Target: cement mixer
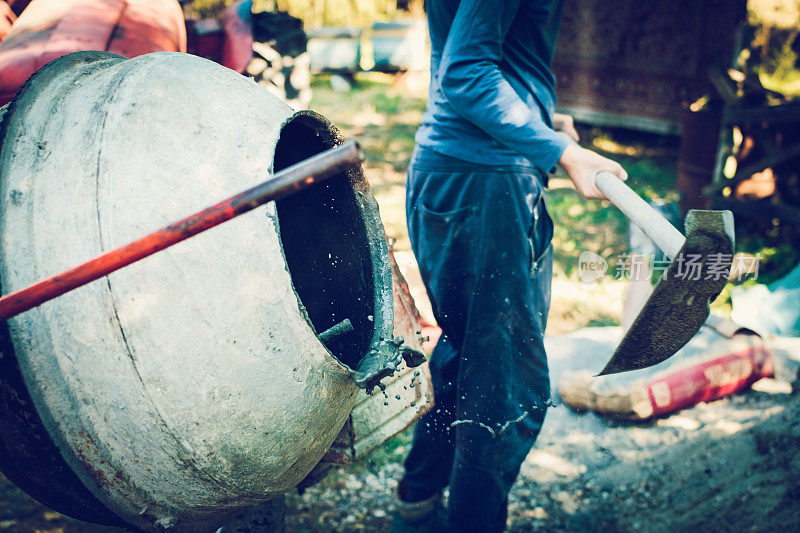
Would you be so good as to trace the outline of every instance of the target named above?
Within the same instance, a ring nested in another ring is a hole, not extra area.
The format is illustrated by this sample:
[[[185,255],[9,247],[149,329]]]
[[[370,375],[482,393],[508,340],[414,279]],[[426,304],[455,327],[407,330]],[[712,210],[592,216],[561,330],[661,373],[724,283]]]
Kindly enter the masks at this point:
[[[297,486],[333,450],[346,423],[352,437],[358,411],[366,414],[372,425],[360,423],[363,449],[387,431],[385,420],[408,424],[422,407],[394,409],[389,416],[374,416],[375,406],[360,389],[397,369],[381,354],[398,352],[401,343],[393,338],[393,282],[386,240],[375,203],[359,165],[350,167],[339,175],[257,209],[8,320],[0,329],[0,417],[5,431],[0,435],[0,467],[9,478],[46,505],[76,518],[109,525],[127,524],[143,530],[213,530],[224,522],[226,513],[276,497]],[[0,281],[4,295],[128,241],[342,142],[337,130],[318,114],[293,111],[257,84],[213,62],[185,54],[161,52],[128,59],[106,52],[82,52],[57,59],[34,75],[0,113]],[[417,387],[410,403],[412,407],[429,393]]]

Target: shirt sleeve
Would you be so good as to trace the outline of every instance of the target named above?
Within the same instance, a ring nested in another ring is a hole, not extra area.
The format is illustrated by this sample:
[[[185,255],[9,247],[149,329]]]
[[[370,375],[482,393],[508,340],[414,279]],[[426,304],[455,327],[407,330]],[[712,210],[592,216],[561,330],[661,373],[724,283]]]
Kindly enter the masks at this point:
[[[461,0],[448,34],[438,72],[443,95],[456,113],[476,126],[501,143],[522,154],[543,172],[549,172],[556,164],[568,143],[544,122],[538,109],[532,109],[522,100],[502,74],[498,66],[502,58],[502,47],[505,36],[522,0]]]

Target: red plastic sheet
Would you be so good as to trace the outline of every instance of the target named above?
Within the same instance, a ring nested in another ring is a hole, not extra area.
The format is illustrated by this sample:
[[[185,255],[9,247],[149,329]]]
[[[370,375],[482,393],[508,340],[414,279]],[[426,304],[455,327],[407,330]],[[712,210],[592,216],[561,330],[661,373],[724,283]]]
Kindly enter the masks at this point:
[[[177,0],[33,0],[14,24],[0,47],[0,105],[7,103],[26,80],[49,61],[74,52],[92,50],[107,51],[130,57],[158,51],[186,51],[186,33],[182,10]]]

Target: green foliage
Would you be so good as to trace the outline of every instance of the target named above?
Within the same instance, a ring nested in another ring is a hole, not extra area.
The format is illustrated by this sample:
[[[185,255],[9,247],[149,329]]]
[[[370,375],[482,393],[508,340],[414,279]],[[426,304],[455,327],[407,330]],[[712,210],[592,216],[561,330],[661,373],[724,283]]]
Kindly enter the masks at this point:
[[[225,8],[229,4],[233,2],[233,0],[194,0],[191,4],[191,9],[195,11],[201,18],[213,18],[218,16]]]
[[[737,251],[754,255],[759,257],[758,283],[769,284],[787,275],[794,267],[800,263],[800,249],[797,244],[797,237],[787,236],[786,232],[792,232],[792,228],[786,228],[784,232],[778,227],[766,230],[762,228],[744,227],[737,229]]]
[[[751,46],[752,52],[745,56],[745,60],[752,63],[752,67],[758,75],[761,82],[766,88],[791,96],[800,96],[800,59],[795,49],[800,29],[800,0],[748,0],[748,15],[749,23],[756,28],[755,37]]]
[[[398,10],[396,0],[255,0],[255,8],[260,9],[279,9],[303,20],[306,28],[313,28],[323,26],[330,26],[369,27],[374,21],[386,20],[395,16]]]
[[[781,45],[774,50],[770,50],[766,58],[759,66],[758,70],[761,83],[767,88],[788,95],[800,95],[800,71],[798,67],[800,58],[793,48],[794,43],[800,34],[799,30],[793,30]]]
[[[800,26],[800,0],[749,0],[747,6],[749,23],[755,26],[765,26],[788,29]]]
[[[408,2],[399,2],[395,0],[253,0],[254,11],[269,10],[278,10],[285,11],[303,20],[305,28],[314,28],[325,26],[369,27],[373,22],[388,20],[408,13],[421,14],[422,0],[412,0]],[[189,9],[204,18],[212,18],[218,16],[226,6],[234,0],[192,0]],[[398,9],[398,3],[402,5],[408,4],[408,11]]]

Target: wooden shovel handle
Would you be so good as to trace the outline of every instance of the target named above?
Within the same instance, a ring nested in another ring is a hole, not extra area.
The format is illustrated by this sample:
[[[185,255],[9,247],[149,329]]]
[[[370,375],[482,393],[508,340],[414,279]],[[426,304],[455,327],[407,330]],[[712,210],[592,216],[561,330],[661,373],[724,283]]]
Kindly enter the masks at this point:
[[[613,173],[603,171],[598,173],[595,178],[595,184],[606,196],[613,203],[635,224],[671,259],[675,258],[685,242],[685,237],[656,210],[639,196]]]

